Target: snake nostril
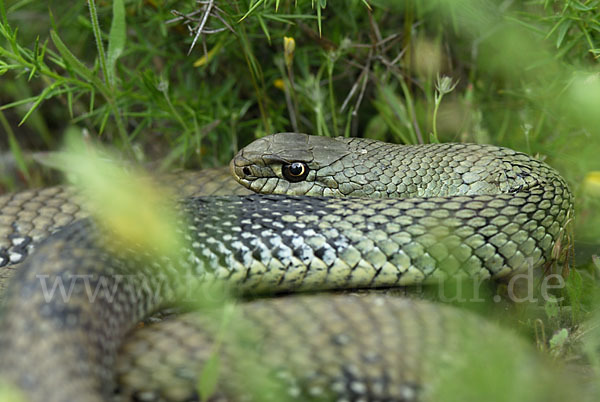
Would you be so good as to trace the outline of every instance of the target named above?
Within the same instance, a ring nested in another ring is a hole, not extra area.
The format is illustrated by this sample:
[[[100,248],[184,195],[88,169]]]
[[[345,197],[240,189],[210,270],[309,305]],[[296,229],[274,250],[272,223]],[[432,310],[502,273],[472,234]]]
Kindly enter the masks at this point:
[[[244,175],[249,176],[251,175],[251,171],[249,167],[243,167],[243,169],[242,170]]]

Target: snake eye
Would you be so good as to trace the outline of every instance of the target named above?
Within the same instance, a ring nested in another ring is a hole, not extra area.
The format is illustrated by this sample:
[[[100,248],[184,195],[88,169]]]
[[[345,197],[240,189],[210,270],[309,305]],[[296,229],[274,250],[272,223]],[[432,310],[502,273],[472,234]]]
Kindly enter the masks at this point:
[[[249,176],[251,175],[251,171],[249,167],[245,166],[247,167],[243,167],[242,171],[245,176]]]
[[[284,177],[291,182],[298,182],[303,180],[307,177],[309,170],[308,166],[304,163],[300,162],[295,162],[290,164],[284,165],[282,167],[282,172]]]

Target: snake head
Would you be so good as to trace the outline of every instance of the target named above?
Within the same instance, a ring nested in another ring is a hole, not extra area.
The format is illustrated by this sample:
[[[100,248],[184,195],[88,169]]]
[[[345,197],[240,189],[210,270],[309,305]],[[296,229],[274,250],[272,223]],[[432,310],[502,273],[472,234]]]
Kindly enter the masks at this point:
[[[352,154],[345,142],[334,138],[321,137],[298,133],[278,133],[258,139],[239,151],[230,164],[231,171],[235,179],[243,186],[259,193],[298,195],[340,196],[336,192],[338,186],[333,177],[331,167],[335,164],[340,164],[340,160]]]

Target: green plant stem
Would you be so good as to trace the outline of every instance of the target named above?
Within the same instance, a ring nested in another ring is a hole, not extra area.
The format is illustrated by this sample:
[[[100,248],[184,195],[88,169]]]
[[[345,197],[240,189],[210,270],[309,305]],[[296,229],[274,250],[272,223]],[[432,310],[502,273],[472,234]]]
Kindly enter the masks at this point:
[[[435,95],[435,104],[433,112],[432,125],[433,134],[433,138],[436,143],[439,143],[439,139],[437,129],[437,116],[440,104],[443,97],[443,94],[440,93]]]
[[[32,181],[31,180],[31,176],[28,169],[21,149],[17,140],[14,132],[10,124],[2,112],[0,110],[0,123],[7,134],[8,138],[9,145],[11,152],[15,159],[17,166],[19,170],[25,177],[28,182]]]
[[[290,112],[294,117],[292,120],[292,126],[293,130],[297,132],[299,129],[298,123],[299,111],[298,99],[295,88],[294,78],[294,74],[292,65],[286,65],[286,67],[288,78],[289,88],[289,92],[291,96],[293,108]]]
[[[416,117],[413,100],[409,89],[405,81],[403,76],[399,73],[394,72],[394,74],[398,80],[401,86],[404,95],[406,100],[407,109],[412,123],[412,128],[411,133],[413,138],[412,139],[413,143],[424,144],[423,138],[420,131]]]
[[[337,108],[336,108],[334,91],[333,82],[333,77],[334,63],[328,56],[327,59],[328,81],[329,97],[330,107],[332,119],[333,131],[334,135],[339,135],[338,123],[337,116]]]
[[[104,48],[100,29],[98,20],[97,13],[96,5],[94,0],[88,0],[89,7],[93,33],[96,41],[98,53],[100,64],[104,77],[105,82],[108,87],[112,86],[109,79],[109,75],[106,63]]]
[[[240,31],[238,33],[238,40],[244,55],[245,60],[249,70],[253,87],[257,96],[256,102],[257,101],[264,129],[266,133],[271,133],[271,128],[267,112],[264,103],[264,97],[260,87],[259,87],[255,71],[255,66],[257,70],[259,67],[254,65],[253,60],[245,28],[243,24],[239,24]],[[235,6],[238,13],[240,12],[239,7],[236,1]],[[263,87],[264,89],[264,82]]]

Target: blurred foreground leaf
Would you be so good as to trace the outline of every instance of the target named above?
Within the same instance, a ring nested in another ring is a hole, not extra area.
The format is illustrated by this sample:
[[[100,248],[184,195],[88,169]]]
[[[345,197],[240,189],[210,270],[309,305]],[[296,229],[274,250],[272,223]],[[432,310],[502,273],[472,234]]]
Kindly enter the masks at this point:
[[[99,224],[115,236],[114,241],[122,247],[140,246],[144,249],[153,250],[162,255],[169,255],[179,250],[182,243],[181,232],[176,229],[178,221],[169,191],[159,186],[143,172],[137,169],[127,168],[106,150],[97,145],[84,142],[80,136],[72,133],[67,138],[65,150],[54,157],[50,163],[67,174],[68,178],[80,191],[84,197],[89,211]]]

